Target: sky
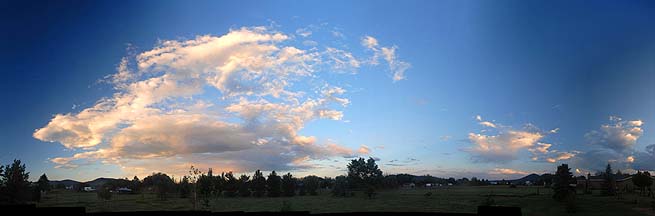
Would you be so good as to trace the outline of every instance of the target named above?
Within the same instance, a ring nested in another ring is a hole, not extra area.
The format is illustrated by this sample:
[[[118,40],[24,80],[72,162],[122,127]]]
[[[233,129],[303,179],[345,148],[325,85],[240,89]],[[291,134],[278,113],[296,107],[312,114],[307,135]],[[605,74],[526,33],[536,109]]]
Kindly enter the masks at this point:
[[[46,172],[50,179],[90,180],[99,177],[143,177],[153,172],[164,172],[180,177],[192,167],[249,174],[258,169],[307,175],[332,176],[345,174],[345,164],[357,157],[374,158],[386,174],[406,173],[444,177],[515,178],[532,173],[555,172],[557,164],[568,163],[576,176],[603,170],[607,163],[622,171],[655,170],[655,114],[655,4],[647,1],[594,1],[500,1],[192,1],[99,1],[3,2],[0,62],[3,77],[0,81],[0,162],[5,165],[18,158],[27,165],[31,180]]]

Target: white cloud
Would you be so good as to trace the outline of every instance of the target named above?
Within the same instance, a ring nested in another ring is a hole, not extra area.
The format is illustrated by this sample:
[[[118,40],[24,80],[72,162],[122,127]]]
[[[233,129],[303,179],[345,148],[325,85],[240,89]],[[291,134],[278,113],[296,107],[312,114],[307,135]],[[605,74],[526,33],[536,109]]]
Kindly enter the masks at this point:
[[[572,158],[579,152],[575,151],[567,152],[562,152],[555,150],[551,150],[552,144],[541,142],[541,140],[551,132],[544,132],[532,124],[527,124],[521,129],[515,129],[511,127],[496,124],[486,121],[478,114],[475,118],[482,126],[495,128],[495,134],[490,135],[482,133],[490,131],[484,130],[480,133],[469,133],[468,138],[472,146],[462,150],[471,154],[475,162],[494,162],[503,163],[516,160],[522,151],[526,150],[532,154],[531,159],[534,161],[544,161],[552,163],[561,160],[567,160]]]
[[[507,162],[516,159],[517,151],[531,147],[544,136],[537,132],[532,132],[516,130],[508,130],[496,135],[488,135],[472,133],[469,133],[469,140],[473,145],[472,147],[465,150],[470,153],[480,162]]]
[[[475,119],[480,122],[479,123],[479,124],[486,127],[496,128],[497,126],[497,125],[489,121],[484,121],[480,115],[476,115]]]
[[[368,49],[374,53],[373,57],[368,60],[369,64],[377,65],[379,62],[379,58],[384,59],[387,63],[392,74],[392,79],[394,82],[406,79],[405,72],[412,65],[404,61],[399,60],[397,53],[396,55],[397,46],[384,47],[379,45],[378,39],[370,36],[366,36],[361,39],[361,44]]]
[[[484,122],[479,122],[479,124],[487,127],[496,128],[496,125],[494,123],[486,121],[482,121]]]
[[[646,170],[655,170],[655,162],[655,145],[651,145],[646,147],[645,151],[635,149],[635,145],[643,133],[642,125],[645,123],[641,120],[624,120],[620,117],[616,116],[609,116],[609,123],[600,125],[600,129],[591,131],[585,134],[585,138],[593,149],[589,151],[579,154],[577,158],[574,162],[575,165],[591,170],[602,170],[610,162],[615,169]]]
[[[518,170],[507,168],[495,168],[488,174],[497,175],[525,175],[530,174],[527,172]]]
[[[296,30],[296,34],[297,34],[303,37],[308,37],[312,35],[312,31],[308,28],[300,28]]]
[[[171,172],[176,167],[197,164],[208,166],[220,166],[237,171],[257,169],[294,169],[310,166],[312,160],[321,160],[333,157],[353,157],[355,150],[333,143],[319,143],[317,137],[299,134],[306,124],[317,119],[342,120],[344,113],[339,109],[350,105],[345,89],[330,85],[321,78],[321,74],[334,72],[333,68],[358,68],[363,63],[348,51],[331,48],[321,51],[314,48],[306,50],[287,45],[294,38],[265,27],[246,27],[232,30],[221,36],[204,35],[190,40],[169,40],[160,42],[155,48],[121,60],[116,73],[108,77],[116,92],[111,97],[100,99],[92,106],[76,113],[56,114],[44,128],[36,129],[33,135],[37,140],[58,142],[67,148],[80,150],[72,156],[50,159],[57,167],[72,168],[84,163],[97,161],[119,165],[125,172],[137,172],[156,167],[160,164],[158,170]],[[298,82],[318,91],[302,91],[291,87]],[[363,145],[357,152],[369,154],[370,148]],[[311,35],[309,31],[297,31],[302,37]]]
[[[364,145],[361,145],[359,149],[358,148],[358,153],[365,155],[366,155],[370,154],[371,150],[368,146]]]
[[[618,152],[624,152],[632,150],[637,140],[644,133],[641,127],[644,123],[640,120],[628,121],[623,121],[620,117],[610,116],[610,123],[601,125],[600,129],[591,131],[584,135],[585,137],[590,144],[600,146],[614,150]]]

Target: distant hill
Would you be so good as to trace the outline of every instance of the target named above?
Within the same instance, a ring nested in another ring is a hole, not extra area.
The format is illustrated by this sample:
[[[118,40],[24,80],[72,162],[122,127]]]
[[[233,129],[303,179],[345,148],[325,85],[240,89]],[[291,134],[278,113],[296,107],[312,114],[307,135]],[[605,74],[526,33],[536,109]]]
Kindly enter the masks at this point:
[[[98,187],[103,185],[108,182],[117,180],[118,179],[108,178],[98,178],[92,181],[84,182],[90,186],[94,187]]]
[[[120,180],[121,179],[107,178],[98,178],[91,181],[83,182],[67,179],[65,180],[57,180],[49,181],[50,185],[55,186],[61,184],[65,185],[66,187],[71,186],[82,184],[84,183],[88,185],[93,187],[97,187],[101,186],[106,183],[112,181]]]
[[[62,184],[66,186],[67,187],[80,184],[82,183],[74,180],[67,179],[65,180],[59,180],[49,181],[50,185],[52,186],[56,186]]]
[[[527,182],[525,181],[529,181],[533,183],[538,181],[541,177],[540,175],[533,173],[518,179],[512,180],[510,180],[508,181],[514,184],[521,184]]]

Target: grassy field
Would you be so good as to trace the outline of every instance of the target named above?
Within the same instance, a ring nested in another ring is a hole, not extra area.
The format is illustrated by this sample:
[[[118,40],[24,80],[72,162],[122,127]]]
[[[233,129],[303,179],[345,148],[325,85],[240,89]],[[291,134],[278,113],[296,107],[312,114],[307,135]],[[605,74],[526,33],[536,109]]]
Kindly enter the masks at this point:
[[[475,213],[477,206],[488,202],[488,195],[492,195],[493,202],[497,205],[522,207],[523,215],[612,215],[655,215],[655,211],[651,207],[653,199],[632,194],[623,194],[622,199],[600,196],[598,190],[591,194],[578,194],[576,199],[577,213],[567,213],[565,204],[556,202],[551,199],[552,190],[540,187],[526,187],[510,188],[506,186],[482,186],[478,187],[455,187],[432,189],[404,189],[380,191],[375,199],[369,199],[361,194],[346,198],[331,196],[326,190],[317,196],[303,196],[272,198],[213,198],[207,210],[216,211],[280,211],[285,201],[290,205],[292,211],[310,211],[315,213],[332,212],[377,211],[453,212]],[[110,201],[102,201],[98,200],[95,193],[88,193],[57,190],[49,193],[38,206],[85,206],[89,212],[106,211],[135,211],[158,210],[192,210],[193,206],[189,199],[174,198],[173,193],[168,200],[162,201],[156,198],[154,194],[114,195]],[[432,191],[431,197],[424,196],[427,191]]]

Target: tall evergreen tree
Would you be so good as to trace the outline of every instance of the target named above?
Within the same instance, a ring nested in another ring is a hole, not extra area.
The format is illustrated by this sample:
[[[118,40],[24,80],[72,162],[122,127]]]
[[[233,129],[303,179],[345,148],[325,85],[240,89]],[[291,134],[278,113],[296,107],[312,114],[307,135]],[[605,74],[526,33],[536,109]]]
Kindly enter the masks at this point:
[[[238,192],[239,196],[244,197],[248,197],[251,195],[250,186],[250,177],[244,174],[243,174],[239,177],[238,182]]]
[[[41,175],[37,182],[39,191],[50,191],[51,187],[50,188],[50,183],[45,173]]]
[[[196,191],[198,200],[202,202],[200,203],[205,207],[209,207],[210,200],[212,196],[213,190],[213,176],[211,172],[208,172],[208,174],[201,174],[198,178],[196,182]]]
[[[5,195],[0,198],[6,202],[13,203],[23,203],[27,201],[31,193],[29,186],[29,172],[26,172],[26,166],[22,164],[20,160],[15,159],[12,164],[4,166],[4,169],[2,173],[0,173],[0,178],[4,186],[0,190],[0,194]]]
[[[616,194],[616,181],[615,181],[611,166],[608,162],[606,169],[604,173],[604,181],[603,185],[604,189],[604,194],[607,195],[611,196]]]
[[[553,177],[553,188],[554,192],[553,196],[554,200],[563,201],[570,197],[575,195],[575,188],[569,185],[575,183],[575,180],[567,164],[563,164],[559,166],[558,165],[556,174]]]
[[[179,184],[179,192],[180,198],[186,198],[190,197],[192,189],[192,186],[190,182],[189,181],[189,177],[187,176],[183,176]]]
[[[295,196],[296,185],[296,181],[293,177],[291,173],[288,173],[284,175],[282,179],[282,191],[283,195],[288,197]]]
[[[238,179],[234,176],[232,172],[230,171],[225,174],[225,178],[224,195],[227,197],[233,197],[237,196],[239,188],[239,183]]]
[[[266,182],[267,186],[267,193],[269,197],[279,197],[281,194],[281,178],[277,174],[275,171],[272,171],[270,175],[268,177]]]
[[[259,170],[257,170],[253,176],[252,179],[251,183],[251,187],[253,191],[253,195],[256,197],[263,197],[266,191],[266,179],[263,175],[263,173]]]
[[[131,182],[130,187],[133,191],[133,192],[137,192],[141,190],[141,182],[137,176],[134,176]]]

